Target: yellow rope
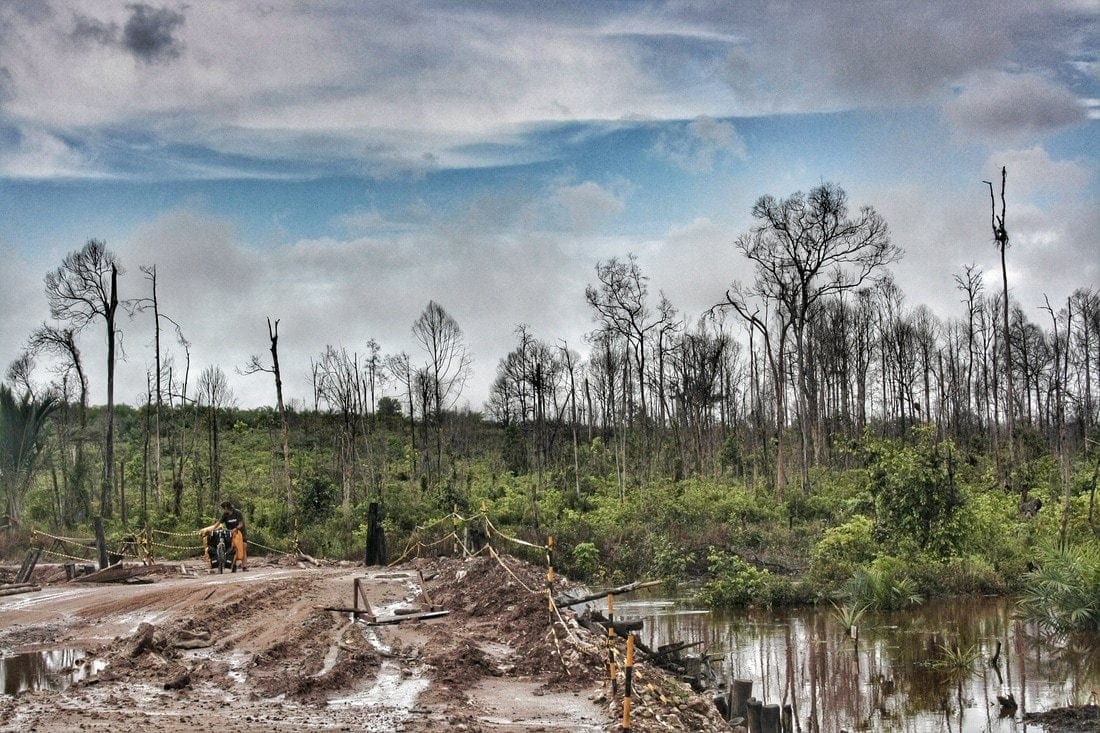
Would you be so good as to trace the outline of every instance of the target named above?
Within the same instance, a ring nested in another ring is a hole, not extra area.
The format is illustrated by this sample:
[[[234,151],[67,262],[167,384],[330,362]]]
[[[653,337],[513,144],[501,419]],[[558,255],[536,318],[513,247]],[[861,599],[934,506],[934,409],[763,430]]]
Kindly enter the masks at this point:
[[[52,550],[48,550],[43,548],[42,552],[46,554],[64,558],[81,562],[82,563],[87,563],[94,562],[94,558],[87,558],[70,555]]]
[[[497,552],[490,546],[490,556],[497,560],[497,561],[524,589],[533,594],[538,592],[525,584],[503,561]]]
[[[32,533],[32,542],[35,535],[40,535],[60,542],[90,547],[94,547],[95,543],[95,538],[73,538],[58,536],[56,536],[40,530],[34,530]]]
[[[538,545],[512,537],[502,532],[492,524],[492,522],[486,518],[487,525],[499,536],[516,544],[538,549],[545,549],[545,545]]]
[[[192,536],[196,533],[194,531],[184,532],[171,532],[157,529],[153,528],[149,528],[149,532],[163,535],[179,537]]]

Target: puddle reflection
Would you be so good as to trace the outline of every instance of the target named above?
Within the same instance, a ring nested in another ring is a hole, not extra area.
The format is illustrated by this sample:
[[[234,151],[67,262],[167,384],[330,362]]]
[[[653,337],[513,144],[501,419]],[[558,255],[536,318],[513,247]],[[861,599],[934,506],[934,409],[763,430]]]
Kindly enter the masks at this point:
[[[0,681],[5,695],[15,695],[27,691],[48,689],[53,690],[62,690],[74,683],[93,676],[106,667],[107,663],[103,660],[93,659],[82,650],[66,648],[62,649],[23,653],[0,659]]]

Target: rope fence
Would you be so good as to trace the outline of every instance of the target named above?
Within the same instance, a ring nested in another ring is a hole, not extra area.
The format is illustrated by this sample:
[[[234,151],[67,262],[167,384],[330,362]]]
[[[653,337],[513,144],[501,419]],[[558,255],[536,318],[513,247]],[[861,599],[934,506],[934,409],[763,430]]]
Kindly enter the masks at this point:
[[[113,562],[126,558],[148,564],[153,564],[159,560],[172,560],[193,559],[203,557],[206,549],[200,535],[194,531],[178,532],[157,529],[147,526],[123,537],[107,539],[105,545],[106,552]],[[39,548],[44,554],[80,564],[93,564],[97,562],[98,546],[95,537],[72,537],[57,535],[31,527],[30,546]],[[298,554],[299,540],[296,533],[291,550],[283,550],[252,541],[248,542],[249,548],[258,548],[275,555],[290,556]],[[185,538],[191,542],[183,543],[179,538]]]
[[[598,648],[581,640],[566,621],[556,600],[554,590],[556,579],[554,564],[555,541],[551,534],[545,544],[539,544],[516,537],[501,530],[489,519],[484,503],[479,512],[470,516],[461,516],[456,509],[449,514],[414,528],[402,553],[387,567],[394,567],[413,557],[420,557],[428,552],[439,554],[449,549],[455,554],[470,558],[485,554],[490,558],[520,587],[531,595],[546,595],[547,613],[547,632],[552,638],[554,648],[566,674],[571,674],[561,642],[566,641],[574,647],[586,647],[594,655],[602,654]],[[545,581],[542,588],[533,586],[518,575],[498,548],[502,544],[537,552],[546,565]],[[467,535],[471,527],[479,533],[480,546],[471,547]],[[618,656],[612,640],[607,653]]]
[[[392,567],[428,551],[437,553],[449,544],[451,553],[469,558],[484,554],[498,565],[528,594],[546,596],[547,633],[552,639],[554,649],[566,675],[571,674],[562,642],[584,649],[596,657],[605,656],[613,697],[618,697],[618,677],[623,673],[625,682],[622,702],[623,730],[630,730],[633,684],[634,634],[627,634],[625,656],[618,648],[614,623],[614,595],[607,594],[607,637],[602,649],[580,639],[566,621],[554,593],[556,578],[554,563],[555,543],[553,534],[541,545],[510,535],[496,527],[490,519],[483,504],[478,513],[468,517],[459,514],[456,507],[450,514],[414,528],[401,556],[388,565]],[[171,559],[203,556],[206,548],[196,532],[172,532],[147,526],[122,538],[113,538],[105,543],[111,558],[130,558],[152,565],[156,558]],[[96,538],[66,537],[31,528],[31,545],[39,547],[43,553],[80,564],[94,563],[98,548]],[[534,587],[518,575],[495,545],[503,544],[538,552],[544,557],[546,567],[544,588]],[[248,542],[250,548],[258,548],[274,554],[289,556],[300,553],[296,526],[292,550],[283,550],[255,542]],[[477,531],[472,547],[469,531],[472,527]]]

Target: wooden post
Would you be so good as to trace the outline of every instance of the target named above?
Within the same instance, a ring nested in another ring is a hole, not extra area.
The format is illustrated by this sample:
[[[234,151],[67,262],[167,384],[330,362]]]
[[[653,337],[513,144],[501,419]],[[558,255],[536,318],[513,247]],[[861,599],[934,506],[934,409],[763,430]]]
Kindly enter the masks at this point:
[[[780,733],[781,710],[779,704],[769,704],[763,706],[761,720],[761,733]]]
[[[144,538],[146,553],[145,558],[146,564],[151,565],[155,563],[155,557],[153,547],[153,531],[151,527],[147,526],[144,533]]]
[[[459,551],[459,543],[460,541],[457,533],[459,524],[458,517],[458,509],[457,504],[453,504],[452,518],[453,526],[453,555],[458,555]]]
[[[353,621],[357,621],[360,614],[365,615],[370,622],[374,622],[376,618],[361,586],[361,581],[366,580],[363,578],[355,578],[353,581]],[[361,611],[359,604],[361,599],[363,604],[363,608]]]
[[[553,626],[554,616],[553,586],[555,577],[553,561],[554,541],[553,535],[548,535],[546,548],[547,566],[547,583],[546,581],[548,604],[548,624]]]
[[[622,730],[626,732],[631,730],[632,683],[634,659],[634,634],[630,632],[627,636],[626,647],[626,658],[624,671],[625,677],[623,708],[623,719]]]
[[[762,721],[762,702],[751,697],[746,704],[746,720],[748,729],[750,733],[762,733],[761,723]]]
[[[731,720],[738,717],[743,719],[747,718],[747,702],[752,696],[753,681],[749,680],[733,680],[731,685],[730,692],[729,712]]]
[[[614,637],[615,635],[613,621],[614,614],[613,609],[613,595],[608,595],[608,602],[607,651],[609,678],[611,682],[613,695],[617,693],[617,671],[614,657],[615,651]]]
[[[23,584],[28,583],[42,551],[40,547],[32,547],[27,553],[15,579],[15,584]]]
[[[98,516],[94,519],[95,540],[98,556],[99,569],[104,569],[108,567],[108,561],[102,517]]]

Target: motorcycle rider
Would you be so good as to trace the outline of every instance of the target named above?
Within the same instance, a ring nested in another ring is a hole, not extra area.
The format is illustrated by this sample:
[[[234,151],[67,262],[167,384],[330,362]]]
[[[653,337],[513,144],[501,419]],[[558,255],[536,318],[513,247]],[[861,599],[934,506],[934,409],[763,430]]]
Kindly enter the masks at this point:
[[[235,508],[230,501],[223,501],[220,506],[223,512],[221,518],[215,523],[199,531],[204,535],[222,527],[231,530],[237,559],[240,563],[241,571],[247,571],[247,548],[244,517],[240,510]]]

